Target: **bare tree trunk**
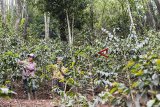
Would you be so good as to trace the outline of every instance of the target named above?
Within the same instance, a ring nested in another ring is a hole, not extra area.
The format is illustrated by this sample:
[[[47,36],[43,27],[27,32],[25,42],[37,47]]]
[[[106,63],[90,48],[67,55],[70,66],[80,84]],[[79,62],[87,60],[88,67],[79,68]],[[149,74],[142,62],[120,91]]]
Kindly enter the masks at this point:
[[[28,1],[24,0],[24,6],[23,4],[24,13],[23,12],[22,15],[23,18],[23,13],[25,17],[24,29],[23,34],[24,39],[27,39],[27,33],[28,19],[28,7],[27,2]]]
[[[126,0],[127,2],[127,6],[130,19],[130,24],[131,22],[130,28],[130,32],[136,34],[135,27],[132,15],[129,1],[127,0]]]
[[[157,7],[158,12],[160,15],[160,0],[154,0]]]
[[[1,0],[1,8],[2,20],[2,27],[5,27],[6,25],[6,9],[5,0]]]
[[[50,14],[47,12],[45,12],[44,15],[45,27],[45,39],[49,39],[49,30],[50,18]]]
[[[154,17],[151,11],[150,5],[150,1],[147,5],[147,9],[148,9],[146,13],[147,18],[146,22],[147,20],[147,24],[153,28],[156,28],[156,23],[154,19]]]
[[[73,39],[74,35],[74,15],[73,13],[72,22],[72,29],[71,27],[72,31],[72,45],[73,43],[74,39],[73,41],[74,37]]]
[[[65,18],[66,20],[66,13],[64,13],[66,12],[62,13],[58,16],[59,18],[59,27],[60,33],[60,37],[62,41],[67,42],[66,31],[65,26],[66,28]]]
[[[69,17],[68,12],[66,10],[67,23],[68,29],[68,33],[69,39],[68,37],[69,41],[69,45],[72,46],[72,38],[71,29]]]
[[[15,24],[15,31],[18,31],[19,27],[19,24],[21,19],[21,15],[22,5],[20,0],[16,0],[16,16],[17,16]]]
[[[94,9],[93,11],[94,5],[94,0],[91,0],[90,13],[90,22],[91,34],[89,39],[90,39],[91,42],[93,40],[91,40],[93,36],[94,36]]]
[[[159,25],[158,23],[158,19],[156,17],[155,12],[153,6],[153,5],[150,1],[149,3],[149,7],[153,17],[154,21],[154,28],[156,28],[157,29]]]
[[[101,21],[100,22],[101,26],[105,25],[103,24],[104,20],[103,22],[104,17],[103,19],[106,7],[106,1],[104,0],[103,3],[103,8],[101,16]]]
[[[154,0],[158,11],[160,17],[160,0]],[[157,30],[159,30],[160,28],[160,23],[158,19],[157,18],[158,23],[157,24]]]
[[[10,0],[6,0],[6,5],[7,9],[6,9],[9,13],[10,9]]]
[[[13,20],[14,16],[13,17],[14,13],[14,0],[11,0],[10,3],[11,16],[11,24],[13,24],[13,22],[14,18]]]

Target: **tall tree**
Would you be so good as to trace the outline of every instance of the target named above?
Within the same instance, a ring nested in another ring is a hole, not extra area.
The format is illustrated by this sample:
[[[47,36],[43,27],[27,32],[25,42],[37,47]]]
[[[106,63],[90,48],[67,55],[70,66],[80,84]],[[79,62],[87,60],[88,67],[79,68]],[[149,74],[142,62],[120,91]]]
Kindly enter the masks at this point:
[[[153,19],[155,23],[154,25],[155,29],[157,29],[159,25],[158,22],[158,20],[155,14],[155,10],[154,9],[153,4],[150,0],[149,5],[149,7],[153,17]]]
[[[130,28],[130,32],[132,33],[136,33],[135,30],[135,24],[134,23],[132,14],[129,1],[127,0],[126,0],[127,4],[128,11],[130,19],[130,25],[131,23]]]
[[[160,16],[160,0],[154,0],[158,11],[158,15]],[[157,28],[159,31],[160,27],[160,22],[157,18]]]
[[[1,1],[1,9],[2,21],[2,27],[5,27],[6,23],[6,5],[5,0],[1,0],[0,3]]]
[[[27,18],[29,18],[28,13],[28,5],[26,0],[23,1],[23,5],[22,18],[24,18],[25,19],[23,32],[23,36],[26,40],[27,36],[27,32],[28,22],[29,19]]]
[[[10,0],[10,7],[11,13],[10,11],[11,15],[11,24],[13,24],[14,12],[14,4],[15,0]]]
[[[19,24],[21,19],[22,8],[22,4],[21,0],[15,0],[16,6],[16,20],[15,25],[15,29],[17,32],[19,28]]]
[[[62,41],[68,41],[68,39],[73,40],[73,35],[72,37],[73,31],[73,29],[72,29],[76,23],[74,23],[80,16],[80,14],[82,14],[84,9],[85,9],[86,0],[42,0],[44,1],[40,0],[39,0],[39,4],[42,4],[43,2],[43,7],[39,6],[41,8],[43,8],[43,11],[48,12],[53,16],[59,21],[59,25],[60,37]],[[68,30],[68,38],[67,35],[66,30],[67,32]]]
[[[160,0],[154,0],[158,10],[158,11],[160,15]]]
[[[91,28],[92,33],[94,29],[94,9],[93,11],[94,5],[94,0],[90,0],[90,17],[91,23],[90,21],[91,26],[90,24]]]
[[[156,23],[154,17],[152,13],[152,5],[150,0],[147,4],[147,13],[146,11],[147,21],[148,25],[152,27],[152,28],[156,28]]]
[[[48,39],[49,37],[49,30],[50,18],[50,13],[49,12],[45,12],[44,15],[45,28],[45,39]]]
[[[72,37],[73,35],[71,33],[71,27],[69,17],[68,11],[66,11],[67,23],[68,28],[68,32],[69,38],[68,36],[69,40],[69,45],[71,46],[73,43],[72,39],[73,41]]]

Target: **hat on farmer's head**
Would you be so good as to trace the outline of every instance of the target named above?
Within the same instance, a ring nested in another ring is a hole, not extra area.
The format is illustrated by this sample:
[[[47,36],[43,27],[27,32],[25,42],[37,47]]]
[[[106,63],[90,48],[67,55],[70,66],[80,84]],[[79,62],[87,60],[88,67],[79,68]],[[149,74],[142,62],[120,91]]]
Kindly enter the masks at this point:
[[[62,62],[63,58],[63,57],[58,56],[57,58],[56,56],[57,60],[61,60]]]
[[[31,54],[26,55],[29,57],[35,58],[35,56],[32,52]]]

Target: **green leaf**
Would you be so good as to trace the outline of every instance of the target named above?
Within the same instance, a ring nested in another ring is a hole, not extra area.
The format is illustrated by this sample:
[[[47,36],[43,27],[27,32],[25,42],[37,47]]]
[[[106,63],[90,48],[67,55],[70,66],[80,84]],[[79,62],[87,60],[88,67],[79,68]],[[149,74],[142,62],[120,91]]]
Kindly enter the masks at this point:
[[[22,26],[22,24],[23,26],[25,22],[25,18],[22,18],[20,24],[21,28]]]
[[[156,97],[160,102],[160,94],[157,94]]]
[[[117,92],[117,89],[119,88],[115,87],[111,89],[110,93],[113,94],[116,90]]]
[[[141,66],[141,64],[135,64],[134,68],[137,69],[139,69]]]
[[[68,84],[74,84],[74,82],[75,82],[73,78],[70,78],[67,80]]]
[[[70,68],[73,68],[75,64],[75,62],[72,62]]]
[[[132,88],[136,88],[139,84],[138,80],[137,82],[135,82],[132,84]]]
[[[147,103],[147,107],[152,107],[156,101],[155,99],[153,100],[149,100]]]
[[[160,59],[156,59],[156,62],[157,66],[160,66]]]
[[[128,61],[127,65],[123,68],[126,69],[127,69],[133,66],[135,63],[132,59],[131,61]]]
[[[135,76],[141,76],[145,73],[141,70],[139,70],[136,74],[135,72]]]

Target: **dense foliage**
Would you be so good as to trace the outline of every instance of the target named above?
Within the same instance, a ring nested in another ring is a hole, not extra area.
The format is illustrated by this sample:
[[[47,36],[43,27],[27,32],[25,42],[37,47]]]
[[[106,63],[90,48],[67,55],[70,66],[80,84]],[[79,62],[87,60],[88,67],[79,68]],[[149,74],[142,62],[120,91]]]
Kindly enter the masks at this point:
[[[13,82],[21,80],[21,67],[16,64],[18,60],[24,60],[28,53],[34,53],[36,56],[37,69],[36,74],[37,81],[39,84],[39,88],[41,83],[46,83],[52,79],[51,74],[52,66],[55,62],[56,56],[64,56],[64,66],[68,68],[67,77],[63,80],[66,86],[70,85],[70,90],[60,92],[61,99],[61,105],[68,106],[96,106],[99,104],[105,104],[111,106],[126,106],[130,107],[131,105],[135,107],[144,106],[152,107],[153,105],[160,106],[160,97],[159,90],[160,74],[159,76],[160,68],[160,43],[159,21],[160,13],[157,0],[109,0],[63,0],[33,0],[26,1],[20,0],[21,4],[17,2],[18,8],[26,6],[28,10],[21,12],[25,15],[26,14],[30,17],[21,17],[19,23],[18,22],[19,17],[12,14],[19,14],[20,10],[16,11],[16,7],[10,10],[6,10],[6,24],[3,19],[1,22],[2,26],[0,26],[0,87],[4,87],[0,91],[0,95],[9,94],[4,89],[11,93],[16,93],[5,88],[7,87],[13,89]],[[45,12],[49,13],[51,20],[49,24],[50,26],[49,30],[50,38],[48,39],[44,39],[46,34],[43,15]],[[106,47],[109,48],[108,57],[107,59],[104,57],[97,54],[98,52]],[[71,46],[69,43],[70,39],[74,42]],[[5,13],[1,12],[1,18],[4,19],[3,14]],[[68,37],[70,34],[73,38]]]

